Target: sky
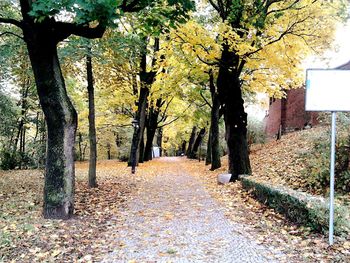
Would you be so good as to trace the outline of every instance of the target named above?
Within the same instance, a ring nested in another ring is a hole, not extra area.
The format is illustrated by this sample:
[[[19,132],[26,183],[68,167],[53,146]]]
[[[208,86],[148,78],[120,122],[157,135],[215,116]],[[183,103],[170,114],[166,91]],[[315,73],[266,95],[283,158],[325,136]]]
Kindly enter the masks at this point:
[[[316,57],[311,57],[305,61],[305,69],[310,68],[334,68],[338,66],[342,65],[350,61],[350,21],[345,25],[339,25],[335,36],[335,40],[334,44],[335,50],[330,50],[324,54],[325,59],[320,58]]]

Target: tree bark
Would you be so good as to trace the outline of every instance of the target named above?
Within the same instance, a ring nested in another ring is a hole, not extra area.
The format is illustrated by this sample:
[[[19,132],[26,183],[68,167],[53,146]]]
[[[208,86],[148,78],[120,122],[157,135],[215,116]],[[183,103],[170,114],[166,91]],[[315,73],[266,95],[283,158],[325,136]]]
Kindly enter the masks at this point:
[[[138,103],[138,110],[135,118],[138,122],[138,127],[134,129],[134,131],[131,148],[129,161],[128,164],[130,167],[134,162],[137,166],[138,165],[140,153],[140,147],[141,141],[143,138],[142,134],[144,131],[146,116],[147,100],[149,93],[149,88],[147,87],[141,87],[140,92]],[[143,154],[143,149],[142,152]]]
[[[211,116],[210,136],[211,152],[211,170],[213,170],[217,169],[221,167],[220,153],[219,132],[220,109],[220,102],[218,93],[214,84],[214,78],[212,73],[210,73],[210,88],[212,101]]]
[[[192,152],[193,146],[195,139],[197,128],[195,125],[192,129],[191,135],[189,141],[188,147],[186,152],[186,156],[189,157],[191,156]]]
[[[57,54],[56,42],[53,39],[50,27],[43,23],[28,26],[24,33],[35,78],[40,102],[46,118],[48,130],[44,195],[44,209],[43,213],[45,218],[54,218],[63,219],[68,218],[73,214],[74,206],[74,143],[77,124],[77,114],[71,102],[68,97]]]
[[[229,173],[232,173],[231,181],[237,180],[239,175],[244,174],[251,174],[251,168],[249,159],[247,139],[247,115],[244,110],[244,101],[242,97],[241,85],[239,77],[240,73],[239,64],[239,57],[232,52],[227,45],[223,45],[218,77],[217,82],[217,87],[218,89],[220,102],[224,105],[224,114],[225,128],[226,132],[225,136],[228,147]]]
[[[205,165],[207,165],[211,164],[212,160],[212,145],[211,140],[212,128],[210,125],[210,128],[208,136],[207,148],[206,157]]]
[[[143,132],[141,129],[140,133],[141,139],[140,137],[139,149],[138,154],[139,152],[139,161],[137,162],[142,163],[144,162],[144,151],[145,149],[144,136],[146,125],[143,126]]]
[[[81,146],[82,142],[82,135],[79,131],[78,137],[78,141],[79,153],[79,161],[82,162],[83,160],[82,145]]]
[[[145,147],[144,156],[144,161],[147,161],[152,160],[152,150],[154,137],[157,129],[158,123],[158,117],[160,112],[160,108],[162,105],[162,99],[160,98],[156,100],[156,105],[154,106],[152,105],[149,109],[147,121],[147,125],[146,126],[147,130],[146,134],[147,138]]]
[[[159,148],[160,158],[162,155],[162,135],[163,131],[162,128],[158,128],[157,131],[157,144]]]
[[[89,110],[88,121],[89,119],[89,138],[90,150],[89,167],[88,184],[90,188],[94,188],[98,186],[97,184],[96,175],[97,150],[96,138],[95,117],[95,111],[94,88],[94,84],[92,64],[91,47],[88,43],[87,50],[86,61],[87,83]]]
[[[181,154],[185,154],[186,150],[186,146],[187,142],[184,140],[181,146]]]

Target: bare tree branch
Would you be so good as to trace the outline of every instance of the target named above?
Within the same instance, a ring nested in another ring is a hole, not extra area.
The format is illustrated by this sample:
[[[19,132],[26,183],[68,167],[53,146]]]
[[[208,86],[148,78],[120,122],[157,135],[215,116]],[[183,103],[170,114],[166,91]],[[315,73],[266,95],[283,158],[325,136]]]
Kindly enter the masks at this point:
[[[9,24],[15,25],[16,26],[22,29],[23,26],[21,21],[18,21],[14,19],[0,17],[0,23]]]
[[[212,106],[205,97],[202,92],[202,90],[200,90],[200,94],[204,101],[205,101],[206,105],[208,105],[211,109],[212,107]]]
[[[21,39],[24,40],[24,38],[22,36],[18,35],[17,34],[12,32],[6,31],[7,32],[0,33],[0,37],[6,35],[11,35]]]

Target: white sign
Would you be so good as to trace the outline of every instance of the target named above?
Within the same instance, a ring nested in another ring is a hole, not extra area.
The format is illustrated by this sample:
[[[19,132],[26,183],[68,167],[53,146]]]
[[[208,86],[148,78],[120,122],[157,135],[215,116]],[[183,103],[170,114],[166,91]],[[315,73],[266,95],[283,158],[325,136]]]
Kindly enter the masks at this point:
[[[305,111],[329,111],[333,112],[340,111],[350,111],[350,70],[339,70],[317,69],[308,69],[306,75],[306,94]]]

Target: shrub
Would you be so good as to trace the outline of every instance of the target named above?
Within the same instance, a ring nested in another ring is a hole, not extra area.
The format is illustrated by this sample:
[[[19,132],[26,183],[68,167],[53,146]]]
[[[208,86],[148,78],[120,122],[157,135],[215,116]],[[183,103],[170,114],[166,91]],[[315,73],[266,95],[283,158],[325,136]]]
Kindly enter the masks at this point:
[[[18,166],[20,161],[20,156],[16,153],[18,152],[13,153],[13,152],[9,150],[3,149],[0,153],[0,168],[3,170],[10,170],[14,169]]]
[[[313,231],[325,233],[328,231],[329,223],[329,210],[328,203],[323,197],[316,197],[306,193],[282,187],[273,187],[264,183],[258,182],[251,177],[241,177],[242,186],[253,194],[256,199],[272,208],[279,213],[284,214],[289,219],[297,224],[310,227]],[[340,235],[349,233],[350,229],[349,215],[348,210],[344,207],[336,204],[335,206],[334,229],[336,234]]]
[[[266,140],[266,135],[265,133],[263,121],[260,120],[253,117],[249,117],[248,115],[248,123],[247,127],[248,129],[247,136],[249,145],[253,144],[254,143],[264,143]]]
[[[303,157],[307,160],[306,167],[302,172],[307,182],[307,186],[314,191],[320,193],[326,193],[329,186],[330,160],[330,132],[328,131],[319,135],[313,139],[313,147],[311,152],[303,153]],[[350,159],[349,134],[347,130],[344,126],[343,122],[340,123],[337,135],[336,152],[335,177],[335,187],[338,192],[350,192],[350,174],[349,167]]]

